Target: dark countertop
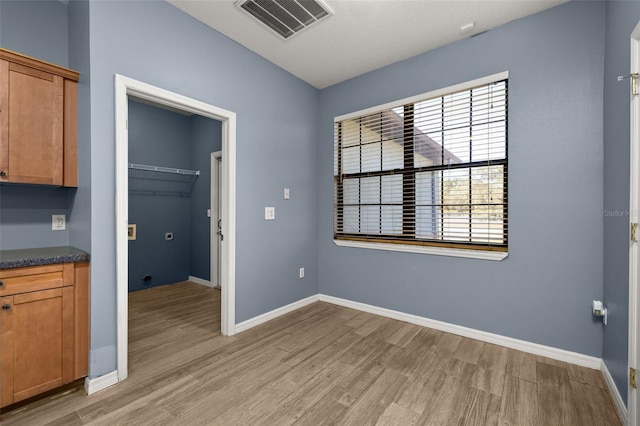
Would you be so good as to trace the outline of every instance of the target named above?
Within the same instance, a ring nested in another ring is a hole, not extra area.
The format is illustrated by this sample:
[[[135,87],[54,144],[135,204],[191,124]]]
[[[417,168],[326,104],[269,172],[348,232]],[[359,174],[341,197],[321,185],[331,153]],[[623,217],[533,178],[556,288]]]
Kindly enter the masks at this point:
[[[0,269],[6,269],[22,267],[45,265],[72,262],[88,261],[90,257],[88,253],[76,248],[68,246],[52,247],[28,249],[8,250],[0,250]]]

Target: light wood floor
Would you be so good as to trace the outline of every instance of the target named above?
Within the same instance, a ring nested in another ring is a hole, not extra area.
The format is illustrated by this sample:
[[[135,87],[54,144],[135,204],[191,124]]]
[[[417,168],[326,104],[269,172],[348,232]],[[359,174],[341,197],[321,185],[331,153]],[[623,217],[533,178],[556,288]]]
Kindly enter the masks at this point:
[[[329,424],[352,425],[382,424],[387,425],[620,425],[613,403],[599,372],[509,349],[324,303],[313,304],[233,337],[220,336],[220,292],[187,282],[130,294],[129,378],[120,384],[90,396],[77,388],[2,415],[3,425],[152,425],[310,425]]]

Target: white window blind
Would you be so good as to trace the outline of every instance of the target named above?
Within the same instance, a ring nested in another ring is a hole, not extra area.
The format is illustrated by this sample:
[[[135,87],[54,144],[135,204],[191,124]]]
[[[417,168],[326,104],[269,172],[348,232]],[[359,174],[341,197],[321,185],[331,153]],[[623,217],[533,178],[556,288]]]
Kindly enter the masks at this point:
[[[419,100],[335,121],[334,201],[334,238],[402,244],[440,245],[461,248],[507,251],[508,233],[507,183],[508,177],[507,144],[507,80],[503,79],[436,97]]]

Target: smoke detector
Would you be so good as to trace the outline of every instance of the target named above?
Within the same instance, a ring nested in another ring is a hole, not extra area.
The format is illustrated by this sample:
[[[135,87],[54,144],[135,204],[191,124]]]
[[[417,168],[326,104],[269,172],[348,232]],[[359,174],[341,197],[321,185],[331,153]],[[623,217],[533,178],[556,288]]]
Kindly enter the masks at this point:
[[[308,27],[330,16],[334,13],[323,1],[319,0],[240,0],[234,4],[251,15],[283,38],[286,39]]]

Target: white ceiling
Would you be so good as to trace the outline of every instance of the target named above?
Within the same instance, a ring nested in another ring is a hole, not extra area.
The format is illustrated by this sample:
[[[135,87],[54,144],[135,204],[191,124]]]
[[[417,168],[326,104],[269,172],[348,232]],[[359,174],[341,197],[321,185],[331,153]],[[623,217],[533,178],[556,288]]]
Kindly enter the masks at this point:
[[[568,0],[324,0],[333,11],[334,15],[285,40],[236,6],[233,0],[167,0],[172,4],[195,18],[319,89],[324,88],[368,72],[496,27],[503,24],[563,3]],[[461,27],[470,23],[475,24],[472,30],[462,33]]]

